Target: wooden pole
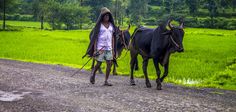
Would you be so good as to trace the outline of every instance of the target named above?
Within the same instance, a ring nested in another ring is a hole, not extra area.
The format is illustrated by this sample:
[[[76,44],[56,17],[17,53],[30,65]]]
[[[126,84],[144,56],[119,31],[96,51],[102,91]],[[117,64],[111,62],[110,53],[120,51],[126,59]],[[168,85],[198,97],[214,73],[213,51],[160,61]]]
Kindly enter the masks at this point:
[[[5,2],[7,1],[3,0],[3,30],[5,30],[6,24],[5,25],[6,18],[6,14],[5,16],[6,12],[6,3]]]

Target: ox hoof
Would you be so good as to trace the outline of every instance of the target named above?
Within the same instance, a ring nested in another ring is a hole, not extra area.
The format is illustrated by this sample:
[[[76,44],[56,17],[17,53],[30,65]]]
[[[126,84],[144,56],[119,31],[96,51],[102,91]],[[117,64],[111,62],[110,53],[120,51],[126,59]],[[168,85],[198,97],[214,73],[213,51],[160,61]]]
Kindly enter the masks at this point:
[[[157,90],[162,90],[161,80],[157,79],[156,81],[157,85],[157,89],[156,87]]]
[[[163,82],[164,79],[162,78],[161,77],[160,82]]]
[[[132,86],[136,85],[134,80],[130,80],[130,85]]]
[[[157,88],[155,89],[159,90],[162,90],[162,86],[160,82],[158,85],[157,83]]]
[[[105,74],[100,70],[99,70],[99,74]]]
[[[149,81],[148,83],[147,81],[146,86],[147,88],[151,88],[152,87]]]
[[[136,71],[140,69],[139,68],[137,65],[135,68]]]
[[[162,90],[161,86],[157,86],[156,90],[157,89],[158,90]]]
[[[91,84],[95,84],[95,77],[93,76],[90,77],[90,82]]]

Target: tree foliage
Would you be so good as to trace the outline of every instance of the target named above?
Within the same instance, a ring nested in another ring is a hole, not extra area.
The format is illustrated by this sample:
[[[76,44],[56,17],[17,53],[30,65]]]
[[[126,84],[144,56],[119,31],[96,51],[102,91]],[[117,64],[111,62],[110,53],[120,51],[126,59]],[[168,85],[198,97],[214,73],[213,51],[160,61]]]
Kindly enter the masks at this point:
[[[5,25],[5,21],[4,17],[8,20],[24,20],[41,21],[41,29],[45,28],[44,27],[44,22],[48,22],[52,29],[79,29],[88,27],[89,28],[93,27],[94,24],[100,13],[100,9],[103,7],[108,7],[112,12],[115,19],[115,23],[118,25],[125,25],[129,24],[138,25],[156,25],[166,19],[171,18],[178,20],[185,18],[189,26],[202,27],[226,28],[221,25],[232,25],[229,27],[233,28],[236,27],[233,21],[236,15],[235,9],[236,5],[236,0],[0,0],[0,19],[4,20],[3,26]],[[6,1],[6,6],[5,11],[3,11],[3,1]]]
[[[135,25],[140,25],[143,19],[146,15],[147,11],[148,1],[146,0],[130,0],[129,6],[128,6],[131,22],[132,23],[137,24]]]
[[[188,5],[189,10],[189,14],[195,16],[198,10],[198,0],[185,0],[187,7]]]

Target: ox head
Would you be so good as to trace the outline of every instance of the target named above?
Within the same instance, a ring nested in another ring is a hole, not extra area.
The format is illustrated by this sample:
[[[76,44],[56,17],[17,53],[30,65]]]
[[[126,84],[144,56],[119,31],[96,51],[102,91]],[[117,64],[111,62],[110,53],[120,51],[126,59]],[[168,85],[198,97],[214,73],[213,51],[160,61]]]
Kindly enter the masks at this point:
[[[169,41],[172,46],[173,50],[173,51],[182,52],[184,51],[183,44],[182,45],[184,34],[184,29],[183,31],[184,25],[182,21],[181,24],[178,26],[174,26],[171,24],[171,20],[168,20],[167,25],[167,27],[169,27],[166,32],[162,33],[165,35],[169,35],[167,36],[169,39]]]
[[[130,24],[126,30],[121,30],[118,26],[117,30],[117,34],[118,36],[117,40],[118,38],[118,42],[120,42],[124,48],[128,49],[128,45],[130,40],[130,32],[129,34]]]

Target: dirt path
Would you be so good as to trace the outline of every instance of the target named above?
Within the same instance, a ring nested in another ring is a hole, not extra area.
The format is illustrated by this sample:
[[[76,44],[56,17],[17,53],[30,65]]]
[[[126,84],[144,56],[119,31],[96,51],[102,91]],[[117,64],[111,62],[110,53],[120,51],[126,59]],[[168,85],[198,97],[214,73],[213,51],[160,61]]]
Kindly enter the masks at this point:
[[[129,86],[129,77],[119,76],[111,76],[110,79],[114,86],[110,87],[106,87],[102,86],[104,79],[104,75],[100,74],[97,75],[95,85],[89,84],[89,72],[85,71],[73,77],[69,76],[77,69],[61,66],[36,64],[14,61],[0,59],[0,112],[28,112],[49,111],[58,112],[62,111],[75,112],[91,111],[100,112],[104,111],[119,112],[123,112],[130,111],[135,112],[144,111],[142,112],[164,111],[227,111],[236,112],[236,91],[229,91],[214,89],[200,89],[183,87],[165,83],[163,86],[163,90],[159,91],[155,90],[155,82],[151,81],[153,87],[150,89],[145,87],[144,79],[136,79],[136,86]]]

